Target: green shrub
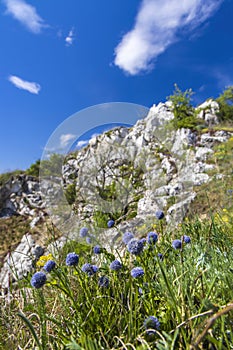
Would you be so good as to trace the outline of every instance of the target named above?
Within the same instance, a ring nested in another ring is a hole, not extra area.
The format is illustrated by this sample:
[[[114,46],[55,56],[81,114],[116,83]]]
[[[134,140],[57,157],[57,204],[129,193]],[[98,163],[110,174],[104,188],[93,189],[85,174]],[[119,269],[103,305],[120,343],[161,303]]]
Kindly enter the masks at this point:
[[[67,199],[68,204],[72,205],[75,202],[76,198],[76,183],[72,183],[74,184],[69,184],[66,189],[64,193],[65,193],[66,201]]]
[[[200,124],[200,120],[197,119],[196,115],[195,110],[191,103],[191,97],[193,93],[192,89],[188,89],[183,92],[178,86],[179,85],[175,84],[175,89],[173,94],[166,98],[172,102],[172,111],[174,115],[174,119],[172,120],[172,124],[175,129],[185,128],[196,129],[196,127]]]
[[[0,174],[0,187],[2,186],[13,176],[19,175],[24,173],[24,171],[20,170],[13,170],[15,171],[7,172]]]
[[[220,121],[228,121],[233,122],[233,86],[230,86],[221,94],[220,95],[216,100],[218,102],[219,106],[219,110],[218,117]]]
[[[30,175],[35,177],[39,177],[39,173],[40,165],[41,162],[39,158],[38,160],[29,167],[25,172],[27,175]]]

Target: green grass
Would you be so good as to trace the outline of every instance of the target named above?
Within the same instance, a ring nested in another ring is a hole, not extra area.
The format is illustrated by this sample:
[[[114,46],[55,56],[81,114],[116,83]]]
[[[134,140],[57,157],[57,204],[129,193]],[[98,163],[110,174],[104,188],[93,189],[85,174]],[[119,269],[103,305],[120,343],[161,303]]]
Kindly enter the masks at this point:
[[[207,162],[214,165],[215,169],[208,172],[212,180],[209,182],[200,186],[196,186],[194,190],[197,194],[195,201],[191,205],[189,211],[189,219],[196,215],[203,216],[209,215],[210,212],[221,217],[230,224],[233,224],[233,218],[232,214],[233,206],[233,176],[232,178],[233,160],[232,154],[233,150],[233,136],[226,142],[215,146],[213,154],[208,158]],[[219,173],[223,175],[223,177],[218,177]]]
[[[202,222],[197,219],[193,222],[186,222],[174,232],[165,232],[160,234],[158,243],[154,246],[147,245],[139,256],[133,256],[126,250],[121,257],[104,252],[100,255],[93,255],[91,246],[81,245],[76,242],[69,242],[56,258],[57,268],[47,275],[47,283],[40,289],[35,289],[30,286],[30,274],[25,280],[20,282],[20,289],[12,291],[11,300],[1,299],[0,343],[3,349],[90,349],[209,349],[233,349],[232,327],[233,307],[233,275],[233,236],[231,228],[224,224],[217,223],[213,220]],[[156,316],[160,323],[160,329],[150,338],[147,334],[142,322],[149,316]],[[182,250],[174,250],[171,245],[173,239],[180,238],[183,234],[191,236],[191,244],[183,244]],[[66,253],[76,251],[81,258],[77,267],[68,267],[65,263]],[[87,262],[94,263],[99,267],[99,271],[90,277],[81,271],[81,266]],[[146,274],[140,279],[131,277],[130,270],[136,266],[141,266]],[[124,267],[118,271],[109,270],[109,264],[116,258],[120,259]],[[98,278],[104,275],[108,276],[110,283],[108,288],[98,287]],[[164,255],[162,262],[158,258],[158,251]]]

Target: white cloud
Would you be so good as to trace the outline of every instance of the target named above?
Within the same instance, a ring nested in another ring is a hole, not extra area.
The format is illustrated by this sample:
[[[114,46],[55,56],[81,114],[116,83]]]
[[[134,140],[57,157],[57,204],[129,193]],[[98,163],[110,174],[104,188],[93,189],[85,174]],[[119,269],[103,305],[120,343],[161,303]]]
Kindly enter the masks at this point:
[[[26,3],[24,0],[4,0],[7,10],[7,12],[20,22],[32,32],[38,34],[36,33],[40,33],[42,28],[46,26],[43,20],[38,14],[35,7]]]
[[[78,149],[83,147],[87,145],[89,141],[90,140],[81,140],[77,142],[76,146]]]
[[[67,146],[72,139],[73,141],[76,137],[76,135],[72,134],[62,134],[60,137],[60,147],[63,148],[67,147]]]
[[[33,82],[29,82],[22,79],[16,76],[11,75],[11,76],[8,77],[8,80],[14,85],[18,88],[21,89],[25,90],[33,94],[38,94],[41,88],[41,86],[37,83]]]
[[[79,149],[85,146],[89,143],[95,138],[100,135],[99,133],[95,133],[91,135],[89,139],[85,140],[81,140],[77,142],[76,147]]]
[[[67,46],[71,46],[73,44],[74,38],[74,29],[71,29],[68,34],[66,38],[65,39],[66,44]]]
[[[152,68],[157,57],[166,50],[168,46],[177,41],[181,31],[185,32],[189,32],[197,27],[208,19],[219,7],[223,0],[171,0],[143,0],[135,21],[133,29],[124,35],[120,43],[115,49],[115,65],[122,69],[129,74],[134,75]]]

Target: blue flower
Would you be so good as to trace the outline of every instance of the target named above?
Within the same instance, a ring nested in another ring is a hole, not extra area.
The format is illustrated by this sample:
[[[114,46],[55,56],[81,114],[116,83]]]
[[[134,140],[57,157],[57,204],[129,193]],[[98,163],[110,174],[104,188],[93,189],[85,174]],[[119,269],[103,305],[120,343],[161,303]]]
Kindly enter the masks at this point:
[[[92,269],[95,274],[99,269],[96,265],[92,265]]]
[[[133,278],[137,278],[140,277],[144,275],[144,272],[143,268],[139,267],[136,267],[131,270],[131,275]]]
[[[129,232],[125,232],[122,239],[123,243],[125,243],[127,245],[131,239],[135,238],[134,237],[133,233]]]
[[[32,287],[36,288],[40,288],[46,283],[47,277],[46,279],[46,274],[43,272],[36,272],[32,277],[30,282],[32,286]]]
[[[158,234],[154,232],[149,232],[147,236],[147,242],[150,244],[155,244],[157,242],[158,238]]]
[[[100,254],[104,251],[103,250],[99,245],[95,245],[97,246],[94,246],[93,250],[94,254]]]
[[[156,211],[155,215],[158,220],[160,220],[164,218],[164,212],[160,210]]]
[[[114,220],[109,220],[107,223],[108,228],[110,228],[114,226],[115,222]]]
[[[147,240],[146,238],[144,238],[140,239],[140,240],[144,246],[146,244]]]
[[[158,330],[160,327],[160,323],[156,317],[154,316],[150,316],[146,319],[145,320],[143,324],[146,329],[154,329]]]
[[[140,286],[138,289],[139,294],[143,295],[141,294],[143,294],[143,290]]]
[[[88,228],[86,227],[82,227],[80,230],[80,237],[84,238],[85,237],[87,236],[88,232]]]
[[[187,244],[191,243],[191,239],[190,236],[185,235],[183,236],[182,237],[184,242]]]
[[[48,260],[44,266],[43,268],[46,272],[50,272],[55,268],[56,264],[53,260]]]
[[[93,275],[98,271],[98,267],[95,265],[91,265],[90,263],[86,263],[82,266],[81,270],[86,273],[89,275],[87,276],[91,276]]]
[[[74,253],[69,253],[66,258],[66,265],[69,266],[73,266],[78,264],[79,260],[79,256],[76,253],[72,252]]]
[[[163,258],[163,254],[162,253],[158,253],[158,257],[162,262]]]
[[[101,276],[98,281],[98,285],[101,287],[105,287],[105,288],[109,287],[109,278],[106,276]]]
[[[147,292],[148,290],[148,283],[146,282],[144,283],[143,283],[142,287],[139,287],[138,290],[141,295],[145,293],[143,292]]]
[[[172,242],[172,247],[175,249],[181,249],[182,245],[182,244],[181,240],[177,239]]]
[[[135,239],[131,239],[127,245],[127,248],[130,253],[135,255],[139,255],[143,250],[144,245],[143,244],[141,241],[134,238]]]
[[[116,271],[121,269],[122,267],[122,265],[120,261],[118,260],[113,260],[115,261],[111,262],[110,267],[110,269]]]
[[[86,242],[87,244],[91,244],[92,242],[92,236],[88,236],[87,238],[86,236]]]

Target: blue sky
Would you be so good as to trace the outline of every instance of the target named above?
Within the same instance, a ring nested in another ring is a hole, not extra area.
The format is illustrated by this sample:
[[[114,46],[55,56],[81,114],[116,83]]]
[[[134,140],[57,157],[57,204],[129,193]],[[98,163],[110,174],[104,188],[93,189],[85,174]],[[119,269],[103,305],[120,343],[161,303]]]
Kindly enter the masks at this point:
[[[59,124],[78,111],[93,105],[110,102],[129,102],[149,107],[162,101],[172,93],[175,82],[182,89],[191,88],[195,91],[194,104],[202,103],[207,97],[217,97],[222,90],[233,83],[233,53],[232,26],[233,0],[227,0],[127,0],[87,0],[83,1],[71,0],[30,1],[26,0],[0,0],[0,116],[1,120],[0,139],[0,172],[17,169],[25,169],[33,162],[40,158],[49,137]],[[70,131],[62,138],[63,143],[69,139]],[[85,119],[79,121],[85,130]]]

